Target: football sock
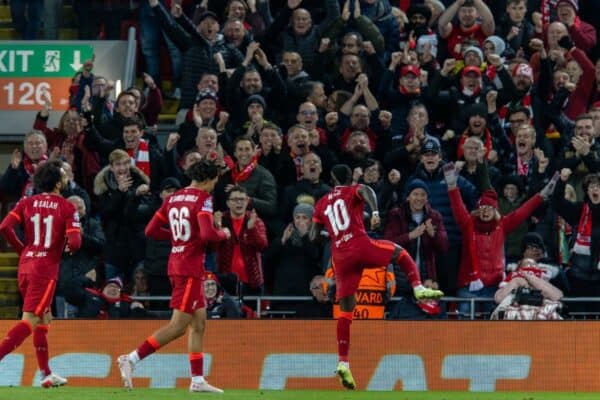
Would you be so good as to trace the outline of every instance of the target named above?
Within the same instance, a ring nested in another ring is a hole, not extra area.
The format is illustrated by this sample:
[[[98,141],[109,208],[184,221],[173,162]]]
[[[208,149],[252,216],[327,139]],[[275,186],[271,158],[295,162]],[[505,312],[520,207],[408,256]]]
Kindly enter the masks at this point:
[[[350,342],[350,326],[352,322],[352,318],[353,316],[352,312],[341,312],[339,317],[337,321],[337,333],[338,349],[339,361],[347,362],[348,358]]]
[[[44,377],[50,375],[51,371],[49,367],[49,358],[47,337],[48,327],[47,325],[38,325],[33,333],[33,343],[39,368],[42,372]]]
[[[4,339],[0,345],[0,360],[20,346],[25,339],[32,333],[32,325],[27,321],[23,320],[18,323],[9,331]]]
[[[135,364],[148,356],[152,354],[160,348],[160,344],[158,342],[153,336],[149,336],[137,349],[137,350],[129,355],[129,359]]]
[[[194,377],[199,376],[203,376],[203,354],[204,353],[201,352],[197,353],[191,353],[189,354],[189,358],[191,369],[191,376]]]
[[[403,272],[404,272],[408,280],[411,285],[411,287],[415,287],[421,284],[420,276],[418,271],[418,267],[412,258],[405,249],[402,249],[397,259],[396,260],[396,264],[398,264]]]

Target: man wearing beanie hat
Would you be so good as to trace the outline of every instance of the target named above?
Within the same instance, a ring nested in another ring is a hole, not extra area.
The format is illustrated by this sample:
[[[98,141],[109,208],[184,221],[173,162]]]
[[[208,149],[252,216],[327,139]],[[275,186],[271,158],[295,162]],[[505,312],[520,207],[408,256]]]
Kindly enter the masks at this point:
[[[397,243],[406,249],[417,264],[424,286],[435,289],[439,288],[437,272],[437,254],[442,254],[446,252],[449,246],[447,233],[444,224],[442,215],[428,204],[429,190],[428,185],[420,179],[413,179],[407,184],[405,189],[406,199],[388,212],[386,216],[386,223],[384,231],[384,239]],[[393,302],[390,306],[390,318],[422,318],[431,311],[428,307],[432,306],[432,302],[414,301],[410,292],[406,290],[405,285],[399,285],[397,296],[403,297],[407,301]]]
[[[579,0],[558,0],[556,4],[556,12],[558,20],[564,24],[567,28],[568,32],[576,47],[587,53],[595,46],[597,38],[596,35],[596,29],[591,25],[581,20],[578,15],[579,9]]]
[[[559,176],[557,172],[553,178],[542,190],[509,215],[501,216],[498,210],[498,197],[494,190],[489,189],[483,192],[474,211],[469,213],[463,203],[460,192],[456,186],[456,182],[460,171],[451,163],[444,165],[444,175],[447,182],[452,211],[462,233],[462,255],[459,268],[457,296],[466,298],[477,297],[493,297],[503,277],[504,269],[504,246],[505,238],[532,214],[553,192]],[[468,317],[473,311],[468,303],[459,303],[459,311],[463,317]],[[481,309],[485,312],[490,312],[494,305],[485,303]]]
[[[391,241],[370,239],[367,235],[363,221],[363,210],[366,203],[372,211],[371,222],[371,230],[380,225],[377,199],[373,189],[364,184],[352,185],[352,173],[348,165],[338,164],[333,167],[331,171],[333,190],[319,200],[315,208],[310,236],[314,241],[325,228],[330,240],[332,262],[336,270],[336,294],[339,301],[341,313],[337,321],[337,331],[339,363],[336,372],[343,386],[349,389],[355,389],[356,385],[350,371],[348,358],[350,339],[350,326],[356,301],[355,294],[365,267],[386,265],[391,263],[398,264],[407,277],[416,299],[439,298],[444,295],[441,291],[428,288],[422,285],[418,267],[407,251]]]

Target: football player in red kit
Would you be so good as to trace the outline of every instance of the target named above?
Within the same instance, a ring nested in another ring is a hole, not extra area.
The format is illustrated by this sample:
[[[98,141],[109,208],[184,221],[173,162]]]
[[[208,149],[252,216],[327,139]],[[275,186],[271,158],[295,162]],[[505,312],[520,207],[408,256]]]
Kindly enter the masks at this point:
[[[8,333],[0,345],[0,360],[15,349],[33,332],[33,342],[39,367],[42,374],[41,386],[45,388],[65,385],[67,380],[50,371],[47,336],[48,328],[51,321],[51,313],[50,309],[58,277],[59,265],[63,251],[72,252],[80,248],[81,240],[79,216],[74,206],[60,195],[61,190],[69,183],[61,162],[53,161],[44,164],[37,169],[33,178],[34,187],[38,194],[21,199],[0,224],[0,233],[12,246],[19,255],[18,278],[19,289],[24,301],[22,319]],[[15,231],[16,225],[21,225],[25,234],[25,242],[21,241]]]
[[[322,229],[326,228],[331,244],[332,262],[336,278],[337,296],[340,306],[340,315],[337,321],[337,335],[339,362],[336,371],[343,386],[349,389],[355,389],[356,385],[350,370],[348,360],[350,333],[350,326],[356,301],[355,296],[364,268],[378,267],[392,263],[399,265],[413,288],[415,297],[419,300],[444,296],[441,291],[425,288],[421,283],[417,266],[407,251],[400,246],[390,241],[372,239],[367,236],[363,222],[364,204],[368,204],[372,211],[371,228],[377,227],[380,223],[375,192],[368,185],[351,185],[352,172],[347,165],[339,164],[332,168],[331,175],[334,188],[317,202],[313,216],[313,225],[311,229],[311,238],[316,239]]]
[[[168,343],[182,336],[189,326],[188,346],[191,374],[190,392],[213,392],[222,393],[223,391],[208,384],[203,377],[203,363],[202,342],[206,318],[206,311],[203,284],[205,250],[208,243],[224,240],[231,236],[227,227],[219,230],[214,227],[212,199],[211,193],[218,179],[218,166],[209,160],[200,160],[189,167],[186,173],[193,182],[188,186],[167,197],[146,228],[146,236],[158,240],[171,240],[172,247],[168,263],[168,274],[173,288],[170,306],[173,310],[170,322],[149,336],[138,348],[127,355],[120,356],[117,361],[125,388],[132,388],[132,373],[137,363]]]

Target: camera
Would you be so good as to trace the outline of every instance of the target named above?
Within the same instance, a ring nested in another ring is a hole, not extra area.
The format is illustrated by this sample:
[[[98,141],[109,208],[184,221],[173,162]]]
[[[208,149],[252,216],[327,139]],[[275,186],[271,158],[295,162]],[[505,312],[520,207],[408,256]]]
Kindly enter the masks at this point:
[[[524,305],[541,306],[543,303],[544,298],[540,290],[532,289],[528,287],[520,287],[514,291],[514,301],[520,305]]]

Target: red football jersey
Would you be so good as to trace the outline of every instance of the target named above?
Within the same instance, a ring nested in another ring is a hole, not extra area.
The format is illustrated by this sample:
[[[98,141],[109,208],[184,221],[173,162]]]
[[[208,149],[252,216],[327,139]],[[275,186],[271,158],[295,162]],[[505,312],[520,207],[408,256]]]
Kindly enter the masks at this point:
[[[364,200],[359,196],[358,191],[359,185],[351,186],[336,186],[333,190],[323,197],[317,202],[313,216],[313,221],[324,225],[328,231],[332,246],[332,252],[352,251],[352,239],[361,236],[366,236],[363,220]]]
[[[201,278],[204,273],[205,251],[207,243],[200,238],[200,228],[197,216],[202,213],[208,213],[212,214],[213,210],[212,196],[207,192],[194,188],[188,187],[180,190],[165,199],[161,207],[157,212],[159,218],[169,223],[172,248],[168,263],[168,275],[174,275],[196,277]]]
[[[80,229],[79,215],[73,204],[58,195],[44,193],[25,198],[19,201],[10,214],[24,227],[25,237],[23,250],[20,255],[19,266],[19,273],[26,273],[51,279],[57,279],[59,264],[65,247],[67,234],[75,232],[79,235]]]

